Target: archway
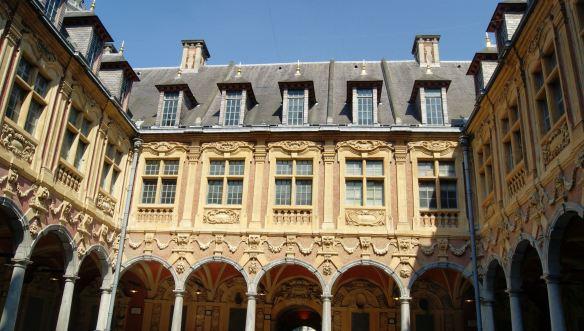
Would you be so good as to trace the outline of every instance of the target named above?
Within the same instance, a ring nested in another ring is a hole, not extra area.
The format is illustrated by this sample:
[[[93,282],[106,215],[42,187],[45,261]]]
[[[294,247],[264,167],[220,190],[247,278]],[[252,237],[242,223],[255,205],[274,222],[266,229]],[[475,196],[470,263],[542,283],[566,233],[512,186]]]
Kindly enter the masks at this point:
[[[551,330],[549,314],[549,308],[546,283],[543,278],[543,273],[542,264],[538,252],[532,245],[529,240],[523,240],[518,244],[513,257],[511,266],[510,289],[513,292],[518,292],[521,297],[521,312],[524,330],[544,331]]]
[[[580,330],[584,329],[584,219],[575,212],[568,212],[559,217],[551,232],[549,248],[547,256],[550,273],[555,276],[559,276],[560,283],[562,288],[562,305],[564,312],[567,331]]]
[[[115,307],[112,325],[112,330],[141,330],[145,327],[149,329],[170,330],[172,319],[175,286],[177,277],[175,273],[171,271],[171,266],[162,259],[151,256],[146,256],[135,259],[126,263],[123,268],[116,297]]]
[[[493,311],[493,320],[496,331],[511,331],[511,318],[509,301],[509,297],[507,291],[508,288],[505,274],[503,269],[497,260],[493,260],[489,265],[486,276],[485,289],[488,296],[486,299],[492,303]]]
[[[347,330],[396,330],[399,325],[400,316],[399,299],[401,295],[399,286],[387,272],[373,265],[358,264],[346,269],[335,279],[332,285],[332,306],[333,312],[332,329],[336,331]]]
[[[0,284],[0,289],[1,293],[7,293],[10,285],[13,269],[11,266],[13,257],[14,259],[19,245],[22,241],[24,236],[24,232],[22,224],[20,221],[20,212],[13,206],[12,202],[3,197],[0,200]],[[4,307],[6,296],[1,294],[0,299],[0,307]]]
[[[257,331],[282,330],[278,327],[283,327],[287,330],[291,331],[299,327],[309,327],[317,331],[321,331],[322,313],[322,297],[323,291],[321,279],[317,276],[317,270],[309,270],[305,265],[290,263],[279,263],[266,267],[259,276],[257,289],[256,326]],[[303,323],[297,324],[291,323],[294,317],[302,318]]]
[[[223,261],[209,261],[195,266],[186,277],[183,311],[183,321],[182,330],[193,331],[197,330],[206,331],[245,331],[247,300],[247,284],[246,279],[239,266],[233,262],[228,263]]]
[[[463,330],[465,331],[476,330],[476,317],[473,285],[465,275],[458,269],[436,267],[426,269],[412,282],[411,287],[412,302],[411,307],[411,320],[412,330],[425,331]]]
[[[56,326],[65,282],[64,276],[66,272],[73,272],[72,262],[74,249],[69,245],[72,240],[66,231],[59,227],[55,227],[39,234],[34,245],[29,259],[33,262],[28,266],[25,274],[19,310],[15,330],[54,330]]]

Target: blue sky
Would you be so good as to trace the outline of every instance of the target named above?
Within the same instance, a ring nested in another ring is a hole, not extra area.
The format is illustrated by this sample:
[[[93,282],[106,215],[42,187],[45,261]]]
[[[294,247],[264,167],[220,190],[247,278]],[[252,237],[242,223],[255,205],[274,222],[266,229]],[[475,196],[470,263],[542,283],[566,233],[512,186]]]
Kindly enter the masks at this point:
[[[378,60],[384,58],[391,60],[405,60],[413,58],[410,54],[414,35],[419,34],[442,34],[440,46],[442,60],[470,60],[476,50],[484,47],[484,31],[496,5],[497,0],[363,0],[359,1],[329,0],[249,0],[245,1],[225,0],[169,0],[163,1],[141,0],[98,0],[96,11],[118,44],[124,39],[126,44],[126,56],[134,67],[177,66],[180,61],[180,39],[205,39],[211,54],[209,64],[225,64],[231,61],[246,63],[264,63],[306,61],[349,60]]]

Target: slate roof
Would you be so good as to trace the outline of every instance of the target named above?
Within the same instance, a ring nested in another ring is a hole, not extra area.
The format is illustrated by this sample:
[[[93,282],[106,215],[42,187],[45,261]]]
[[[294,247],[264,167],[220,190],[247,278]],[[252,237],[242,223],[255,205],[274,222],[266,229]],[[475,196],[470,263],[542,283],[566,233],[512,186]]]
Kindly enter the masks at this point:
[[[345,125],[351,123],[351,106],[347,101],[347,82],[361,80],[362,61],[348,61],[338,62],[326,62],[300,63],[301,76],[295,76],[297,63],[276,64],[242,65],[240,79],[251,83],[257,103],[244,114],[244,125],[281,125],[282,99],[279,82],[301,79],[313,82],[316,102],[309,109],[308,121],[310,125]],[[408,104],[415,81],[423,78],[427,70],[413,61],[366,61],[367,79],[382,80],[378,119],[380,125],[405,124],[420,124],[420,116],[414,105]],[[180,80],[188,85],[198,103],[195,108],[181,111],[180,126],[194,126],[200,120],[203,126],[219,125],[220,92],[217,84],[228,81],[233,81],[237,72],[237,65],[205,65],[197,73],[193,70],[182,70]],[[174,81],[179,70],[178,66],[171,68],[148,68],[134,69],[139,72],[140,82],[135,83],[131,94],[130,105],[135,121],[143,121],[142,128],[155,126],[157,109],[160,94],[156,86],[167,82]],[[475,98],[473,78],[466,75],[470,61],[442,61],[440,67],[432,68],[432,74],[451,81],[447,94],[449,118],[456,119],[469,116],[474,107]]]

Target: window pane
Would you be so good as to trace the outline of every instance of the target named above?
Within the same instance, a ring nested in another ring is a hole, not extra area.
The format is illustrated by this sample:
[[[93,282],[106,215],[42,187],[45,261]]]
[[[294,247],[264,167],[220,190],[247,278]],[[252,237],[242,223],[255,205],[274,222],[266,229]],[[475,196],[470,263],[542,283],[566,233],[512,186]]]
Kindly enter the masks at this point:
[[[144,175],[158,175],[159,173],[160,164],[160,160],[146,160],[145,169],[144,173],[146,174]]]
[[[432,161],[419,161],[418,164],[418,176],[423,177],[430,177],[434,176],[434,162]]]
[[[38,74],[36,78],[34,89],[36,92],[44,98],[46,96],[48,88],[49,81],[40,74]]]
[[[113,160],[116,152],[115,147],[113,144],[108,144],[106,150],[106,156],[111,160]]]
[[[177,121],[177,114],[178,106],[179,92],[164,92],[163,106],[163,110],[161,122],[161,126],[175,126]]]
[[[312,205],[312,180],[297,180],[296,183],[296,202],[295,200],[296,205]]]
[[[242,203],[243,187],[243,181],[241,180],[228,180],[227,203],[227,204],[232,205],[239,205]]]
[[[556,81],[550,84],[550,86],[551,92],[552,90],[554,104],[556,115],[558,117],[562,115],[564,112],[564,105],[563,96],[560,83]]]
[[[383,161],[377,160],[369,160],[367,161],[366,162],[366,172],[367,176],[383,176]]]
[[[79,170],[82,170],[83,165],[85,160],[84,156],[87,148],[87,144],[84,142],[80,140],[78,143],[76,154],[74,162],[74,166]]]
[[[362,161],[360,160],[347,160],[346,163],[346,175],[351,176],[360,176],[363,174],[362,167]]]
[[[80,130],[83,135],[87,137],[89,135],[91,127],[91,124],[87,119],[83,118],[82,121],[81,125],[81,129]]]
[[[31,103],[27,117],[25,123],[24,129],[32,135],[34,136],[37,125],[39,119],[41,115],[44,108],[44,106],[33,100]]]
[[[107,179],[111,168],[111,164],[107,163],[104,163],[102,171],[101,179],[100,184],[101,188],[108,190],[107,189]]]
[[[310,160],[299,160],[297,161],[296,162],[296,175],[301,176],[311,176],[313,173],[313,168],[312,161]]]
[[[120,172],[114,169],[112,173],[112,175],[109,192],[111,194],[113,194],[116,187],[117,187],[117,183],[120,173]]]
[[[504,143],[504,154],[507,172],[511,171],[514,167],[514,163],[512,145],[510,141]]]
[[[70,111],[68,119],[68,122],[74,126],[77,127],[77,121],[80,115],[80,111],[75,108],[71,108]]]
[[[94,62],[100,54],[103,48],[103,42],[98,34],[93,34],[91,39],[91,43],[87,52],[86,60],[89,65],[92,66]]]
[[[457,192],[456,181],[440,181],[441,204],[441,208],[457,208]]]
[[[61,156],[66,159],[68,159],[75,139],[76,135],[75,133],[69,130],[66,130],[61,151]]]
[[[357,89],[357,123],[360,125],[373,125],[373,89]]]
[[[436,191],[434,182],[422,181],[420,183],[419,192],[420,204],[420,208],[424,208],[428,209],[437,208],[436,203]]]
[[[21,58],[18,65],[16,74],[21,78],[28,83],[30,83],[30,80],[33,66],[32,65],[32,64],[25,59]]]
[[[173,204],[175,199],[176,189],[176,180],[172,179],[166,179],[162,181],[162,187],[160,199],[160,203],[163,204]]]
[[[288,90],[288,120],[287,125],[302,125],[304,122],[304,105],[305,101],[304,96],[304,90],[300,89],[295,89],[291,90]]]
[[[276,174],[279,175],[292,175],[292,161],[286,160],[277,160],[276,163]]]
[[[234,176],[243,176],[244,174],[244,170],[245,166],[243,160],[230,160],[229,163],[229,175]]]
[[[164,163],[164,175],[178,175],[179,167],[179,161],[177,160],[165,160]]]
[[[438,125],[443,124],[443,117],[442,104],[441,89],[426,89],[425,92],[426,110],[427,124],[436,124]]]
[[[456,176],[455,166],[455,162],[444,161],[440,161],[439,166],[439,175],[441,176],[445,176],[452,177]]]
[[[240,111],[241,107],[242,91],[228,91],[226,95],[225,108],[225,114],[224,125],[233,126],[240,125]]]
[[[275,187],[275,205],[291,205],[291,180],[283,179],[277,179],[275,182],[276,186]]]
[[[9,99],[7,108],[6,112],[6,116],[15,122],[17,122],[21,110],[22,104],[26,95],[25,91],[21,87],[16,84],[15,83]]]
[[[142,197],[142,203],[147,204],[151,204],[155,202],[155,199],[157,187],[157,181],[155,180],[143,180]]]
[[[381,181],[367,181],[367,205],[370,206],[382,206],[383,204],[384,191],[383,182]]]
[[[56,14],[58,10],[58,5],[62,2],[59,0],[46,0],[44,11],[47,17],[52,22],[55,18]]]
[[[209,174],[213,176],[223,176],[225,173],[225,161],[219,161],[215,160],[210,162],[210,167]]]
[[[208,188],[207,203],[210,204],[221,204],[222,202],[223,184],[223,180],[209,180],[208,183]]]
[[[346,204],[349,205],[360,206],[363,204],[362,195],[363,192],[362,187],[362,182],[360,181],[347,181],[346,184]]]
[[[541,122],[540,124],[542,133],[547,133],[551,128],[551,121],[549,112],[546,100],[539,100],[538,103],[540,111],[540,118]]]

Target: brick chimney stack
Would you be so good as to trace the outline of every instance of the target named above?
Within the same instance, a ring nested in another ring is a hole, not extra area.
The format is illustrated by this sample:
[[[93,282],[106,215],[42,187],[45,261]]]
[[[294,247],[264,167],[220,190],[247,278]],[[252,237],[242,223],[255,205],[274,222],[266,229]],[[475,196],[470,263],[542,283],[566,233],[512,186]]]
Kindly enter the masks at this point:
[[[182,57],[180,68],[183,69],[193,69],[196,73],[205,64],[210,55],[204,40],[182,40],[182,44],[183,48]]]
[[[415,37],[414,44],[412,49],[412,53],[417,61],[421,67],[440,67],[439,49],[439,45],[440,35],[416,35]]]

